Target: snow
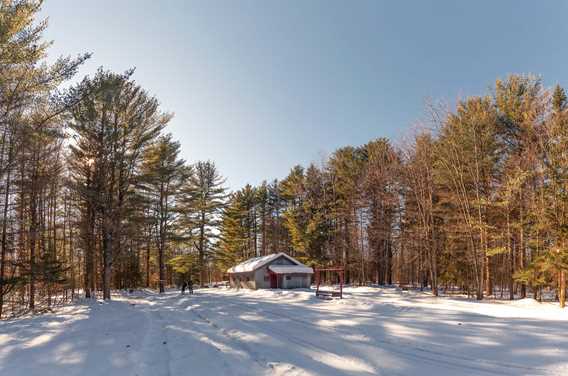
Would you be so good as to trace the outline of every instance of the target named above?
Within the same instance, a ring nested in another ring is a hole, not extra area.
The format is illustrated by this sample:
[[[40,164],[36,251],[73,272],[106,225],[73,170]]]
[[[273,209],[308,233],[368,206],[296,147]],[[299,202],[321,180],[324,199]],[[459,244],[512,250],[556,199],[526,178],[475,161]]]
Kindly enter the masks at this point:
[[[232,267],[227,270],[228,273],[233,273],[250,272],[257,269],[262,266],[270,262],[278,257],[283,254],[273,254],[265,256],[252,258],[245,261]]]
[[[234,273],[251,272],[261,267],[282,256],[285,257],[297,265],[303,265],[298,261],[290,256],[286,254],[281,252],[264,256],[252,258],[245,261],[232,267],[227,270],[228,273]]]
[[[551,303],[540,304],[530,299],[511,302],[484,301],[478,302],[460,298],[436,298],[427,293],[400,290],[393,288],[344,288],[344,299],[327,301],[315,298],[312,290],[256,290],[213,288],[196,290],[195,295],[181,295],[175,290],[161,295],[147,291],[113,296],[114,300],[108,303],[81,301],[48,314],[0,323],[0,375],[20,376],[169,375],[415,375],[427,376],[492,375],[568,375],[568,312]]]
[[[272,271],[277,274],[287,274],[296,273],[313,274],[313,269],[309,267],[301,265],[270,265],[269,268]]]

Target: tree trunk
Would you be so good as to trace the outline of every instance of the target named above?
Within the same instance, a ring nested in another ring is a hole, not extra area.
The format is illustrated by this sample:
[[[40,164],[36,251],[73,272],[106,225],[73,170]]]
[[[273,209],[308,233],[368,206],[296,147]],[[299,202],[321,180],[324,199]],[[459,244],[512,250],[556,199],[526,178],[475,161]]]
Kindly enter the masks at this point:
[[[523,197],[521,192],[519,213],[520,229],[519,247],[520,249],[520,270],[523,270],[525,267],[525,249],[524,232],[523,223],[524,225],[523,202]],[[523,281],[521,287],[521,298],[526,298],[526,285]]]
[[[161,181],[160,186],[159,210],[158,214],[159,222],[158,235],[159,233],[158,246],[159,286],[159,292],[164,294],[165,290],[165,281],[166,277],[164,259],[164,255],[166,240],[166,229],[167,207],[167,197],[165,191],[164,183]]]
[[[159,290],[160,294],[165,292],[165,288],[164,284],[166,276],[165,275],[164,254],[163,246],[164,247],[163,241],[160,241],[159,252],[158,256],[159,260],[158,259],[159,265]]]
[[[200,286],[203,287],[205,283],[206,278],[205,263],[205,252],[204,248],[205,242],[205,215],[202,211],[201,220],[200,230],[199,243],[199,254],[200,276]]]
[[[484,276],[485,280],[484,283],[486,288],[485,289],[485,295],[490,297],[493,293],[493,289],[491,275],[490,270],[491,272],[490,258],[491,257],[486,254],[484,257]]]
[[[3,212],[1,245],[0,268],[0,320],[3,312],[4,296],[5,292],[3,287],[3,283],[5,276],[6,249],[7,245],[7,221],[8,205],[10,186],[11,181],[10,176],[11,168],[10,168],[12,156],[12,141],[10,141],[10,148],[8,160],[7,165],[8,167],[7,171],[6,184],[4,198],[4,203]]]
[[[263,256],[267,255],[267,250],[266,252],[267,246],[267,241],[266,220],[266,207],[264,203],[263,205],[261,227],[262,225],[262,235],[261,252],[261,256]]]
[[[437,270],[437,251],[436,236],[434,224],[434,220],[430,214],[429,218],[431,229],[432,230],[428,231],[430,239],[429,260],[430,274],[432,294],[435,296],[439,295],[438,289]]]
[[[514,250],[512,246],[511,238],[510,223],[509,209],[507,206],[507,217],[506,215],[507,221],[507,243],[509,251],[509,300],[514,300],[514,281],[513,277],[514,273]]]
[[[36,195],[34,191],[30,200],[30,218],[31,221],[30,226],[29,243],[30,255],[29,259],[30,263],[29,288],[29,309],[33,312],[35,309],[35,275],[36,263],[35,259],[36,255],[37,233],[37,229],[38,225],[37,220]],[[32,192],[34,189],[32,186]]]
[[[112,234],[110,228],[109,219],[105,218],[105,224],[103,225],[104,229],[103,238],[103,300],[110,300],[111,298],[110,287],[111,283],[112,263],[112,247],[113,243]]]
[[[95,249],[96,245],[95,228],[95,213],[91,203],[88,203],[86,211],[85,238],[86,245],[85,254],[85,269],[84,278],[85,298],[94,298],[96,293],[95,266]]]
[[[151,244],[151,240],[148,240],[147,243],[146,262],[146,287],[149,288],[150,286],[150,254]]]
[[[559,296],[560,308],[564,308],[566,304],[566,273],[565,269],[560,271],[559,284]]]

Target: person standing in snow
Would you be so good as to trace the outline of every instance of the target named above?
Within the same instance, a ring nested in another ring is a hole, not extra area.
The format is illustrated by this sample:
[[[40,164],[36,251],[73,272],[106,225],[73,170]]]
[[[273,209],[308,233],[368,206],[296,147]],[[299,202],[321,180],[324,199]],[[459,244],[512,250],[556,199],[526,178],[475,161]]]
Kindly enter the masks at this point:
[[[190,294],[193,294],[193,282],[190,278],[187,284],[188,289]]]

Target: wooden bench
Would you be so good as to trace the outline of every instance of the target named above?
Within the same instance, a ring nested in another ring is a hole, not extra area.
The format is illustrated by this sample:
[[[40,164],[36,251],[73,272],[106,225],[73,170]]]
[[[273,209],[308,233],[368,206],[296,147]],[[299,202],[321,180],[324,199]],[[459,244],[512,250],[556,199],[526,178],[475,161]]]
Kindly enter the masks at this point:
[[[338,291],[318,291],[315,295],[319,298],[326,299],[330,299],[338,297],[341,297],[341,293]]]

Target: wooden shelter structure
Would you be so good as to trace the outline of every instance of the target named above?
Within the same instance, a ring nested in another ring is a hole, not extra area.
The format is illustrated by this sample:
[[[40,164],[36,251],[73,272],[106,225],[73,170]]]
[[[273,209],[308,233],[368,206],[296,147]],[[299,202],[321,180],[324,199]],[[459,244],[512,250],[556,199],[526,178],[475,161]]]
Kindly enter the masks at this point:
[[[326,299],[338,298],[342,299],[343,288],[344,282],[344,267],[331,267],[327,268],[314,268],[315,275],[316,289],[316,297]],[[331,289],[321,289],[321,284],[322,280],[321,276],[322,272],[325,273],[337,273],[339,277],[339,290]]]

